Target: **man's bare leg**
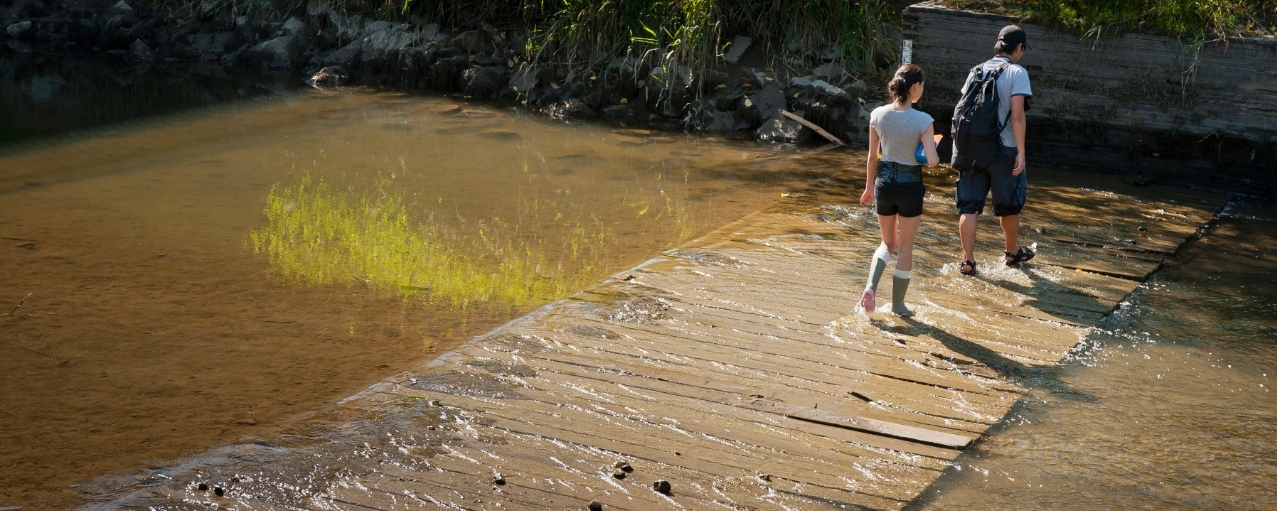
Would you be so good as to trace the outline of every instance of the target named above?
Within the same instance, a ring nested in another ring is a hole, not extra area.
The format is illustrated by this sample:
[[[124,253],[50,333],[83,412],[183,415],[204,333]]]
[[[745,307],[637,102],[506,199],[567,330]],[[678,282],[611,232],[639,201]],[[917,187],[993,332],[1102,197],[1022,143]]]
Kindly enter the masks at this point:
[[[974,255],[974,245],[976,237],[978,218],[978,214],[960,214],[959,225],[960,240],[963,253],[963,260],[975,260]]]
[[[1004,234],[1006,252],[1014,256],[1019,251],[1018,240],[1019,214],[1015,215],[1006,215],[999,217],[999,221]]]

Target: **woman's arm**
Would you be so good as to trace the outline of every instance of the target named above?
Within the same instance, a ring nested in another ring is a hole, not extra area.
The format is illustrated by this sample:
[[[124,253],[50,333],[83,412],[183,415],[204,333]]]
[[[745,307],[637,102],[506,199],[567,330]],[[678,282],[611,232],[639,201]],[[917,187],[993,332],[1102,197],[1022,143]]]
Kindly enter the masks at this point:
[[[869,130],[869,148],[866,163],[866,175],[865,188],[860,199],[861,204],[872,204],[874,201],[874,184],[878,167],[880,147],[879,146],[880,141],[877,131],[871,126]]]
[[[923,146],[926,159],[926,167],[936,167],[939,163],[939,158],[936,145],[938,141],[934,134],[934,123],[930,123],[922,135],[920,141]]]

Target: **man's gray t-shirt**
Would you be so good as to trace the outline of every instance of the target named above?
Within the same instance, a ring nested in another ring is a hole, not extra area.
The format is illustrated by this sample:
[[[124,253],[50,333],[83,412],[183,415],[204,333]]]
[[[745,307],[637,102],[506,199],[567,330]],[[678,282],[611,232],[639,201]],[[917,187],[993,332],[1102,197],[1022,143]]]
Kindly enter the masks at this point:
[[[883,160],[906,165],[920,165],[915,155],[921,140],[921,136],[934,120],[929,114],[912,108],[902,111],[896,111],[893,104],[887,104],[874,109],[871,113],[870,126],[878,132]]]
[[[1011,99],[1013,95],[1033,96],[1027,71],[1022,66],[1012,63],[1006,67],[996,81],[998,97],[999,121],[1006,123],[1001,134],[1001,142],[1004,147],[1016,147],[1013,128],[1008,120],[1011,107]],[[983,63],[983,72],[990,73],[1003,63],[1011,61],[1007,56],[997,56]],[[974,77],[970,73],[961,90],[964,94]]]

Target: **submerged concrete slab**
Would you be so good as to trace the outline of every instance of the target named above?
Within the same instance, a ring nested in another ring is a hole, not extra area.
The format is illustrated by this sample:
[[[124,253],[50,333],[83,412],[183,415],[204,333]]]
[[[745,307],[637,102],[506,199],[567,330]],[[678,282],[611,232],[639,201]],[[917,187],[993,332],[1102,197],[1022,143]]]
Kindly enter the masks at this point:
[[[1041,255],[1018,269],[1000,265],[1001,238],[991,217],[980,228],[978,277],[959,275],[956,232],[945,187],[934,187],[916,248],[914,278],[908,297],[917,314],[911,319],[854,310],[877,239],[876,217],[847,194],[792,193],[781,202],[477,338],[437,360],[380,382],[313,420],[324,428],[299,423],[276,442],[229,446],[125,485],[127,492],[93,508],[394,510],[409,509],[587,509],[593,502],[607,510],[704,509],[901,509],[944,473],[968,445],[999,421],[1045,370],[1058,364],[1161,263],[1211,219],[1227,197],[1162,187],[1138,188],[1096,177],[1084,188],[1050,183],[1036,177],[1023,226],[1025,241],[1038,241]],[[878,295],[889,303],[891,279],[886,277]]]

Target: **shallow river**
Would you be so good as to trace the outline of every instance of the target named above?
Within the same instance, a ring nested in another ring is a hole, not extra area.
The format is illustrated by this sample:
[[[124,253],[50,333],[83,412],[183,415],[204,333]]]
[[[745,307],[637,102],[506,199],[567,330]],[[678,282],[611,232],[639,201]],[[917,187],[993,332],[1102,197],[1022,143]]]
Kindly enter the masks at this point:
[[[1250,199],[1233,203],[1203,237],[1182,249],[1173,262],[1156,273],[1055,371],[1033,382],[1030,395],[954,466],[911,510],[918,511],[965,510],[1277,510],[1277,403],[1277,205],[1270,201]]]
[[[329,93],[307,90],[269,95],[91,131],[19,142],[0,155],[0,396],[0,506],[58,509],[73,505],[97,487],[75,485],[100,475],[138,470],[258,434],[353,393],[471,337],[775,201],[794,177],[774,150],[721,140],[573,125],[441,98],[356,90]]]
[[[272,92],[240,84],[225,97],[186,98],[189,104],[220,104],[81,132],[55,127],[0,148],[0,451],[0,509],[67,509],[92,498],[102,475],[142,472],[217,445],[259,438],[464,340],[765,206],[828,168],[800,169],[784,153],[749,143],[568,124],[436,97],[356,90]],[[1059,369],[1039,376],[1028,399],[956,464],[913,509],[1277,509],[1272,482],[1277,479],[1277,402],[1270,391],[1277,366],[1274,204],[1242,201],[1145,285]],[[12,81],[23,102],[72,92],[47,79]],[[115,94],[111,101],[142,101],[147,95]]]

